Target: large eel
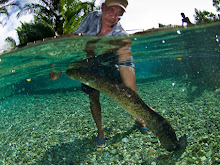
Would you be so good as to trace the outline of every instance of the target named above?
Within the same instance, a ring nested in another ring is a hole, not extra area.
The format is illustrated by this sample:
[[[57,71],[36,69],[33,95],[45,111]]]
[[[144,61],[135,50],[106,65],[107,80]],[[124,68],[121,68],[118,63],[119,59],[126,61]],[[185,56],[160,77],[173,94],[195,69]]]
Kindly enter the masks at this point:
[[[187,145],[186,135],[182,136],[178,141],[174,130],[168,121],[156,112],[152,110],[149,106],[147,106],[137,93],[123,84],[118,84],[114,82],[109,80],[108,78],[97,75],[83,69],[67,69],[66,74],[72,79],[77,80],[102,92],[107,95],[114,100],[132,115],[138,117],[142,118],[149,129],[157,136],[160,141],[161,145],[168,151],[173,151],[184,150]]]

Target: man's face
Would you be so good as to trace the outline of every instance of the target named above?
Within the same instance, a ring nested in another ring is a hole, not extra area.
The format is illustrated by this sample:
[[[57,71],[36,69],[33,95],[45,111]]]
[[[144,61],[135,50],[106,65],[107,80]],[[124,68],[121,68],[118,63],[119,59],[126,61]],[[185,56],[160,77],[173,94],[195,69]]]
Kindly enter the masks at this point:
[[[103,14],[102,15],[102,22],[107,26],[111,27],[115,25],[120,19],[121,16],[123,15],[124,11],[121,7],[117,6],[111,6],[109,7],[104,4],[103,3],[102,10]]]

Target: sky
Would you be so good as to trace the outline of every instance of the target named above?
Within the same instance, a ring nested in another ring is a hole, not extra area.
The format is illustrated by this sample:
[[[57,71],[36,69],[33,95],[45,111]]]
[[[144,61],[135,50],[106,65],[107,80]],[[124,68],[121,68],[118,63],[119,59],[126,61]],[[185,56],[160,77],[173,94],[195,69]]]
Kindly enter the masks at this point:
[[[126,12],[120,21],[124,29],[131,33],[138,31],[145,30],[153,28],[158,28],[159,23],[166,25],[170,24],[177,25],[182,25],[182,18],[180,14],[182,11],[190,19],[193,24],[195,21],[194,16],[195,12],[195,8],[202,11],[206,10],[217,14],[216,9],[213,7],[212,0],[128,0],[129,5],[128,6]],[[1,49],[5,49],[5,39],[9,36],[15,39],[17,45],[19,42],[17,34],[15,29],[22,24],[19,22],[28,22],[32,20],[33,16],[29,14],[21,16],[18,20],[16,17],[18,10],[17,8],[12,8],[8,10],[12,15],[4,26],[0,24],[0,53]],[[28,2],[38,2],[38,0],[18,0],[24,4]],[[95,5],[99,6],[104,0],[96,0]],[[0,15],[0,21],[3,21],[7,19]],[[87,0],[82,0],[85,1]]]

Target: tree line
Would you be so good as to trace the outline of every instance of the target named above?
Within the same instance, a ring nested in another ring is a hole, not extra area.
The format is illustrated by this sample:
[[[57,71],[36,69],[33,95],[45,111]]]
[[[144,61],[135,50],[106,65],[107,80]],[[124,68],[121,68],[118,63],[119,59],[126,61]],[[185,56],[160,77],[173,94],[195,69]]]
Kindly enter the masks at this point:
[[[17,6],[20,10],[17,15],[18,18],[23,15],[28,13],[34,15],[34,20],[28,23],[24,22],[23,24],[21,21],[21,26],[16,29],[20,43],[20,45],[25,45],[29,42],[32,42],[38,40],[42,40],[43,38],[52,37],[56,35],[68,34],[74,32],[79,25],[82,20],[87,14],[95,9],[95,0],[91,2],[82,2],[79,0],[39,0],[39,3],[33,3],[27,4],[22,7],[20,3],[17,1],[5,0],[1,0],[0,5],[0,14],[9,17],[8,7]],[[14,42],[13,38],[9,37],[5,40],[8,42]]]
[[[217,15],[211,12],[207,11],[203,10],[205,11],[201,11],[197,9],[195,9],[195,13],[194,17],[195,17],[196,24],[207,23],[209,23],[215,21],[219,21],[220,19],[220,14]],[[216,9],[217,12],[220,12],[220,1],[218,0],[213,0],[213,5]]]

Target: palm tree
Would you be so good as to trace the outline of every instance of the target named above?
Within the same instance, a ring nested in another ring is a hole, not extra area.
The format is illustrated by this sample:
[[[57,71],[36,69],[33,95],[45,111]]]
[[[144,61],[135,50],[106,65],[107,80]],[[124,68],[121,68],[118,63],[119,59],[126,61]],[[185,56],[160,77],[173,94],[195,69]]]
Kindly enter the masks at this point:
[[[4,14],[8,16],[9,16],[9,14],[7,8],[6,9],[7,5],[6,4],[10,1],[8,0],[3,0],[1,1],[0,2],[0,14]]]
[[[75,0],[61,0],[62,15],[64,19],[63,29],[65,34],[68,33],[74,32],[81,22],[82,19],[89,13],[95,9],[94,2],[95,4],[95,0],[94,0],[91,2],[82,2]]]
[[[60,26],[59,24],[62,24],[61,16],[62,18],[62,16],[60,12],[59,4],[60,0],[39,0],[39,3],[32,3],[25,5],[22,9],[18,14],[17,17],[19,17],[25,13],[31,13],[35,14],[35,19],[42,20],[43,20],[52,26],[55,30],[57,32],[63,34],[61,33],[63,32],[58,30]]]
[[[17,1],[5,0],[1,0],[0,3],[0,16],[5,15],[9,18],[9,16],[10,16],[7,8],[12,6],[16,6],[19,7],[19,5]],[[1,22],[0,22],[1,25],[3,23]]]
[[[72,19],[68,17],[73,16],[72,12],[76,15],[81,15],[82,11],[86,14],[88,10],[88,5],[94,6],[94,2],[92,3],[87,2],[83,3],[78,0],[39,0],[39,4],[34,3],[28,4],[24,6],[22,10],[18,13],[18,17],[22,14],[27,12],[35,14],[35,20],[42,20],[46,22],[51,25],[57,34],[63,34],[64,32],[63,28],[64,24],[68,24],[67,22]],[[74,8],[70,8],[69,5],[73,7]],[[89,7],[89,11],[92,11]],[[80,7],[77,6],[79,5]]]

